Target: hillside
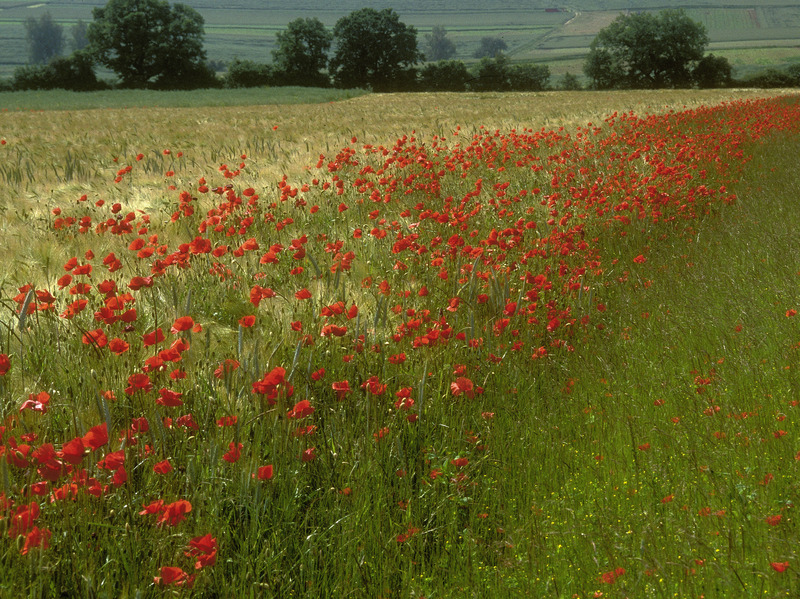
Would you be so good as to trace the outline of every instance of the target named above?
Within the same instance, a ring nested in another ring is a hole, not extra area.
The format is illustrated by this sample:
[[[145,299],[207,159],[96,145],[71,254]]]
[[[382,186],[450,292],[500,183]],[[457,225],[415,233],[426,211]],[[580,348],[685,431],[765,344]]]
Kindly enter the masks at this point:
[[[197,9],[206,20],[206,48],[210,60],[226,63],[235,57],[270,62],[275,36],[291,20],[301,17],[318,17],[330,28],[343,16],[361,7],[394,8],[405,22],[416,27],[421,39],[435,25],[444,25],[457,47],[457,58],[469,63],[481,37],[498,36],[506,40],[512,60],[547,63],[556,77],[566,72],[580,73],[584,54],[597,31],[608,24],[623,10],[658,10],[681,6],[661,1],[586,1],[562,5],[552,1],[538,1],[522,4],[506,0],[447,2],[345,0],[333,4],[315,0],[270,3],[268,7],[255,0],[235,0],[224,5],[210,0],[187,0],[187,4]],[[711,39],[710,51],[729,58],[739,77],[760,68],[800,62],[800,3],[781,0],[758,4],[741,0],[701,1],[685,4],[688,15],[706,25]],[[0,77],[12,75],[14,68],[27,62],[23,23],[27,17],[37,17],[47,11],[63,26],[68,40],[70,28],[79,20],[91,21],[93,8],[105,4],[94,0],[61,0],[49,2],[0,0]]]

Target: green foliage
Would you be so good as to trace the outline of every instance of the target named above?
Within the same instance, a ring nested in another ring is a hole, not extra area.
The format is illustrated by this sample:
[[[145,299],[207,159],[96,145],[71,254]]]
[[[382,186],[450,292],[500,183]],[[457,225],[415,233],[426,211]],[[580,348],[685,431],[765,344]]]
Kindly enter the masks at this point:
[[[692,83],[692,69],[702,58],[708,39],[704,26],[690,19],[682,9],[661,11],[658,15],[645,12],[621,15],[607,27],[601,30],[592,42],[583,70],[596,89],[651,89],[689,87]]]
[[[238,88],[261,87],[273,84],[273,69],[271,65],[262,63],[257,63],[250,60],[241,60],[237,58],[232,61],[228,67],[225,79],[225,87],[232,88]]]
[[[474,55],[475,58],[495,58],[499,53],[507,51],[508,47],[506,43],[502,38],[494,36],[486,36],[481,39],[480,44]]]
[[[105,84],[99,81],[96,76],[92,58],[84,52],[76,52],[68,57],[57,57],[53,59],[46,65],[35,65],[20,67],[15,70],[11,86],[16,90],[38,90],[61,89],[75,91],[93,91],[108,88]]]
[[[797,75],[785,70],[770,68],[754,76],[749,78],[742,82],[743,86],[759,88],[782,88],[798,86],[799,83]]]
[[[421,90],[428,91],[443,91],[458,92],[466,90],[468,81],[472,78],[467,68],[463,62],[451,60],[449,61],[442,60],[435,63],[429,63],[420,69],[419,86]]]
[[[710,54],[703,57],[697,64],[693,71],[693,77],[698,87],[702,89],[711,88],[721,88],[730,86],[732,81],[732,67],[726,58]]]
[[[431,33],[425,35],[425,59],[432,62],[451,59],[456,53],[455,44],[448,38],[446,29],[440,25],[435,25],[432,29]]]
[[[203,46],[204,24],[203,18],[197,11],[183,4],[177,4],[171,7],[166,0],[109,0],[105,7],[92,10],[94,19],[87,31],[91,51],[99,63],[117,73],[123,87],[146,87],[155,83],[159,87],[182,87],[185,80],[192,80],[197,77],[205,58]]]
[[[505,54],[501,53],[493,58],[483,57],[476,68],[476,77],[470,81],[470,88],[475,91],[508,91],[511,89],[509,75],[510,66],[508,57]]]
[[[583,89],[578,77],[569,72],[564,74],[558,86],[559,89],[567,91],[578,91]]]
[[[328,75],[322,72],[326,68],[333,35],[318,18],[299,18],[289,23],[286,30],[278,33],[276,37],[278,46],[273,52],[273,61],[276,81],[283,85],[293,85],[315,87],[325,87],[331,84]]]
[[[391,9],[376,10],[371,8],[365,8],[353,12],[337,21],[333,33],[336,46],[335,52],[329,63],[329,68],[336,86],[342,88],[367,88],[376,91],[397,91],[412,88],[417,74],[413,68],[423,57],[417,46],[416,29],[401,22],[398,15]]]
[[[28,47],[29,63],[34,64],[45,64],[52,58],[62,53],[64,43],[62,27],[53,21],[49,12],[45,12],[37,19],[30,17],[25,21],[26,36]]]
[[[70,29],[71,37],[72,38],[70,43],[73,51],[83,50],[88,46],[89,42],[87,35],[87,31],[88,27],[85,21],[79,19],[76,24]]]
[[[545,65],[523,64],[511,65],[508,57],[501,52],[494,58],[483,57],[477,66],[476,75],[469,83],[470,88],[475,91],[540,91],[548,88],[550,76],[550,69]]]
[[[541,91],[547,89],[549,85],[550,73],[549,67],[545,65],[525,64],[518,64],[511,67],[508,73],[510,90],[519,91]]]
[[[186,61],[173,64],[170,71],[159,76],[151,85],[152,89],[165,90],[181,90],[204,89],[221,88],[224,84],[217,76],[215,70],[205,62],[198,63]]]

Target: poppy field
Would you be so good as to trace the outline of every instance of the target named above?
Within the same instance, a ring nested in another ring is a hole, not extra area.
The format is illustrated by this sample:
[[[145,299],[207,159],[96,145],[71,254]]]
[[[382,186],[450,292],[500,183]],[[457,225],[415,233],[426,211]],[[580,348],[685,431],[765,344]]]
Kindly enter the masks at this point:
[[[395,118],[392,97],[364,97],[319,107],[107,110],[0,114],[0,258],[0,597],[722,597],[782,597],[800,594],[797,506],[800,459],[800,249],[794,223],[800,222],[800,103],[795,95],[671,98],[671,106],[633,111],[625,94],[558,95],[551,116],[543,117],[535,95],[424,96],[406,121]],[[604,112],[590,121],[556,112],[569,104],[596,101]],[[523,96],[535,125],[496,124],[493,115],[518,110]],[[314,113],[327,125],[314,132]]]

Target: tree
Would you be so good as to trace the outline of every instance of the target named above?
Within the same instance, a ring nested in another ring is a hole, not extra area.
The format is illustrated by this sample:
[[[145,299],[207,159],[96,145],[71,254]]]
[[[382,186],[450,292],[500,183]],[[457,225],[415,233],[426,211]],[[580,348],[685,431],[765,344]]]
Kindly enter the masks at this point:
[[[354,11],[336,22],[333,33],[336,49],[329,66],[335,85],[341,88],[370,88],[375,91],[390,91],[406,89],[413,86],[416,76],[414,66],[424,58],[417,47],[416,29],[399,21],[398,15],[391,9],[376,10],[369,7]]]
[[[548,88],[550,76],[550,71],[549,67],[545,65],[525,64],[518,64],[511,67],[508,74],[510,89],[516,91],[542,91]]]
[[[289,23],[286,30],[278,33],[276,37],[278,47],[272,52],[275,76],[282,84],[291,85],[325,87],[330,85],[330,80],[327,74],[321,72],[327,67],[328,54],[334,37],[318,18],[299,18]]]
[[[793,83],[793,87],[800,87],[800,64],[793,64],[786,68],[786,71]]]
[[[498,54],[507,50],[507,44],[502,38],[498,37],[487,36],[482,38],[481,39],[480,44],[474,55],[475,58],[495,58]]]
[[[600,31],[590,45],[590,51],[584,66],[584,72],[592,81],[594,87],[599,89],[622,88],[666,88],[687,87],[692,84],[692,71],[696,63],[701,60],[709,38],[703,25],[690,19],[682,9],[662,11],[656,15],[649,13],[637,13],[620,16],[608,26]]]
[[[786,88],[796,86],[796,78],[787,71],[780,70],[773,68],[769,68],[751,77],[742,82],[746,87],[765,88]]]
[[[44,12],[38,20],[32,17],[26,18],[25,25],[29,56],[29,63],[34,64],[45,64],[52,58],[61,54],[64,43],[62,26],[54,22],[49,12]]]
[[[699,88],[721,88],[730,86],[732,81],[732,67],[727,59],[723,57],[718,57],[711,54],[705,56],[698,62],[693,71],[693,78]]]
[[[422,90],[427,91],[447,91],[456,92],[465,91],[467,87],[467,83],[471,77],[464,63],[460,61],[449,60],[428,64],[421,68],[419,85]]]
[[[204,22],[202,16],[193,9],[183,4],[175,4],[172,8],[166,0],[109,0],[105,7],[93,9],[93,21],[88,28],[89,49],[98,62],[117,73],[124,87],[146,87],[155,83],[160,87],[179,84],[179,80],[193,77],[204,67],[205,53],[203,48]]]
[[[470,88],[476,91],[511,91],[510,71],[509,60],[507,56],[501,52],[494,58],[483,57],[477,67],[476,77],[470,81]]]
[[[567,91],[578,91],[583,89],[578,77],[568,72],[563,76],[559,85],[559,89]]]
[[[455,44],[447,37],[447,33],[444,27],[436,24],[432,29],[431,33],[425,35],[425,59],[432,62],[451,59],[456,53]]]
[[[89,91],[107,88],[104,83],[98,81],[94,72],[93,59],[84,52],[78,51],[67,57],[56,57],[52,59],[45,65],[33,65],[20,67],[15,70],[12,83],[14,90],[54,89],[63,89],[75,91]]]
[[[225,86],[229,88],[244,88],[268,86],[273,83],[274,75],[272,65],[254,62],[249,60],[241,60],[236,58],[229,64],[225,78]]]
[[[78,20],[76,24],[71,29],[71,37],[72,35],[71,46],[73,51],[79,51],[85,49],[89,43],[87,36],[87,24],[82,20]]]

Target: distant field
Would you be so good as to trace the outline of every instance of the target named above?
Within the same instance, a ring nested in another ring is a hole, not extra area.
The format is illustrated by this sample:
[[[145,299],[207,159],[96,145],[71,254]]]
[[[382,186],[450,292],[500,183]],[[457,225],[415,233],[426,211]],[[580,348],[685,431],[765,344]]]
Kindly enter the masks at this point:
[[[264,4],[255,0],[238,0],[223,7],[210,0],[188,0],[204,17],[206,24],[206,48],[209,59],[225,63],[236,57],[264,62],[270,62],[276,34],[292,20],[302,17],[317,17],[331,29],[339,18],[365,6],[377,8],[393,7],[404,22],[417,28],[421,44],[434,25],[444,25],[456,46],[456,59],[470,63],[482,36],[499,36],[507,42],[512,60],[537,62],[549,65],[556,76],[568,71],[579,75],[589,45],[598,31],[631,7],[632,3],[613,0],[586,1],[560,8],[558,13],[546,11],[553,4],[469,0],[456,4],[442,0],[422,3],[417,0],[403,2],[347,0],[333,4],[315,0]],[[711,51],[731,59],[738,75],[765,66],[777,66],[800,61],[800,4],[781,0],[774,0],[767,5],[735,0],[723,3],[709,0],[687,4],[688,15],[706,25],[711,39]],[[48,12],[63,26],[68,40],[70,28],[79,20],[91,21],[93,8],[105,4],[96,0],[63,0],[51,2],[26,2],[18,0],[0,0],[0,77],[11,77],[15,68],[26,63],[27,56],[23,24],[26,18]],[[661,10],[664,2],[641,0],[633,3],[636,10]],[[771,51],[776,46],[783,48],[779,53]],[[757,62],[746,62],[751,54]]]
[[[14,92],[0,92],[0,112],[16,111],[67,110],[145,108],[170,108],[264,106],[306,104],[321,104],[350,99],[365,94],[360,90],[343,90],[299,87],[275,87],[237,89],[178,91],[125,90],[113,90],[93,92],[75,92],[60,90]]]

